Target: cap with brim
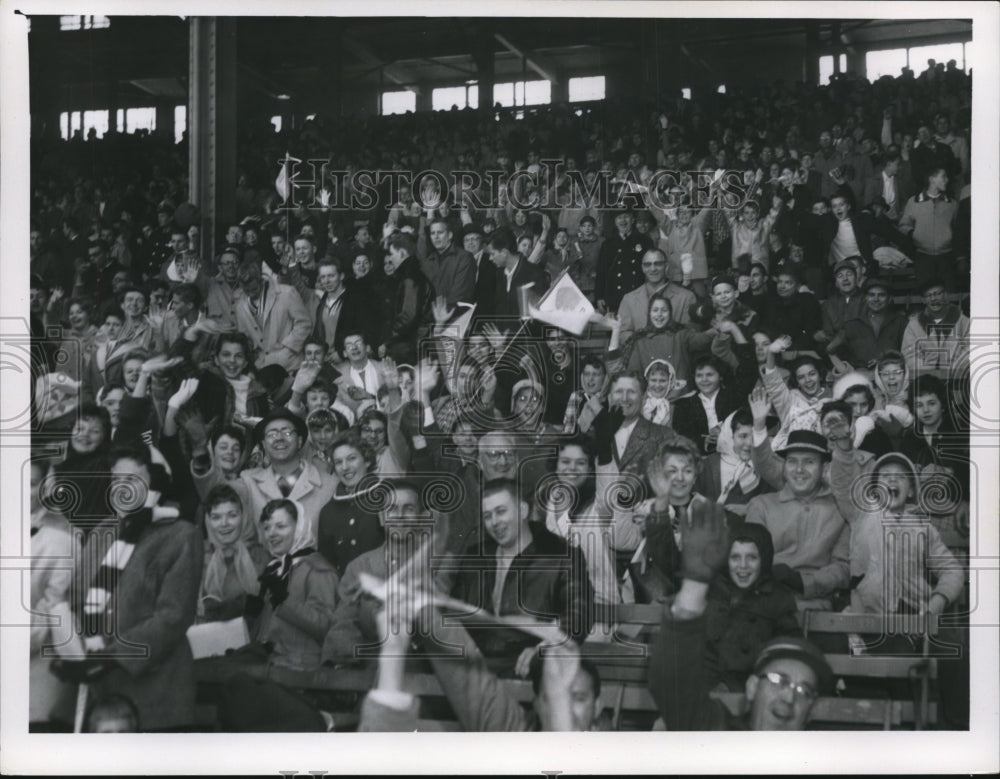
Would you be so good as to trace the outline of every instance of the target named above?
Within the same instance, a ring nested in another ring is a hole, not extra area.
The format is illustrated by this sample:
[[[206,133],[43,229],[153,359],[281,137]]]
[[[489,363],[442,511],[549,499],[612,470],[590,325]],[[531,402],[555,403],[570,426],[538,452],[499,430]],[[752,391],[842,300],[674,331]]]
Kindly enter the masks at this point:
[[[938,287],[947,288],[947,286],[944,280],[938,277],[934,277],[927,279],[920,284],[917,289],[921,294],[925,294],[930,289]]]
[[[780,637],[772,640],[766,644],[758,655],[754,668],[754,673],[762,673],[769,663],[775,660],[785,658],[797,660],[806,664],[813,670],[817,678],[817,691],[823,693],[831,689],[833,681],[833,672],[822,652],[813,644],[805,639],[794,637]]]
[[[783,457],[794,451],[808,451],[822,455],[826,459],[830,459],[831,455],[827,446],[826,440],[821,434],[808,430],[795,430],[790,433],[786,444],[784,448],[775,453]]]
[[[874,288],[880,288],[884,290],[888,293],[890,290],[889,284],[884,280],[877,278],[869,278],[864,285],[864,291],[866,292]]]
[[[834,268],[834,275],[845,269],[850,270],[857,275],[857,267],[851,262],[847,260],[842,260],[836,264]]]
[[[308,433],[307,425],[303,419],[286,408],[280,406],[268,413],[255,427],[253,433],[255,442],[259,444],[263,442],[264,437],[267,426],[273,421],[282,420],[290,422],[295,428],[300,439],[304,442],[307,437]]]
[[[738,287],[737,282],[730,273],[722,273],[711,278],[709,290],[714,292],[714,288],[719,284],[725,283],[731,286],[735,289]]]

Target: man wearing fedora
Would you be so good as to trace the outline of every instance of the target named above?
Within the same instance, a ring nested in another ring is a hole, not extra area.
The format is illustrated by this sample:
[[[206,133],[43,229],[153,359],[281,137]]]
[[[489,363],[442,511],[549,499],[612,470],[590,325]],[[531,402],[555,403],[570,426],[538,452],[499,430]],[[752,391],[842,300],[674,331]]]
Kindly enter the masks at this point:
[[[785,448],[772,452],[765,425],[766,411],[762,414],[751,404],[754,414],[754,433],[753,464],[759,474],[779,491],[754,497],[747,506],[746,521],[761,524],[769,530],[774,540],[774,578],[785,583],[795,592],[799,608],[831,609],[834,592],[849,586],[849,558],[850,528],[840,513],[824,475],[826,465],[831,459],[826,440],[821,434],[808,430],[795,430],[790,433]]]
[[[265,467],[244,470],[229,484],[236,490],[255,521],[259,519],[265,505],[271,500],[285,497],[299,502],[304,508],[305,520],[309,522],[314,542],[320,509],[333,498],[336,486],[336,478],[320,471],[307,455],[309,451],[304,448],[309,432],[304,420],[286,408],[280,407],[268,413],[253,429],[254,443],[262,446],[270,464]],[[203,482],[202,488],[205,492],[223,481],[221,470],[214,463],[212,469],[203,476],[195,478]]]

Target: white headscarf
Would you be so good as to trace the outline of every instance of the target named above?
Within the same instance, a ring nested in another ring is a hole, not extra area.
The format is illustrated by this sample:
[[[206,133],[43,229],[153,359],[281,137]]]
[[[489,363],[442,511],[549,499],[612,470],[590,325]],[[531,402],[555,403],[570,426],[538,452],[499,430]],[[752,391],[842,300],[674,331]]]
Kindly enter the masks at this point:
[[[217,533],[206,519],[205,523],[211,554],[205,568],[199,607],[199,611],[203,611],[203,601],[209,597],[222,601],[224,597],[224,586],[228,570],[227,559],[231,559],[233,569],[242,590],[247,594],[256,595],[259,589],[257,566],[250,554],[246,543],[248,527],[251,532],[250,538],[254,537],[252,521],[245,509],[241,511],[241,522],[238,540],[227,547],[220,543]]]
[[[738,412],[734,411],[722,422],[716,449],[720,456],[720,475],[721,491],[717,501],[720,505],[725,503],[729,493],[738,483],[743,493],[747,494],[758,486],[760,479],[754,468],[752,460],[743,461],[736,453],[734,447],[733,433],[731,425],[733,417]]]

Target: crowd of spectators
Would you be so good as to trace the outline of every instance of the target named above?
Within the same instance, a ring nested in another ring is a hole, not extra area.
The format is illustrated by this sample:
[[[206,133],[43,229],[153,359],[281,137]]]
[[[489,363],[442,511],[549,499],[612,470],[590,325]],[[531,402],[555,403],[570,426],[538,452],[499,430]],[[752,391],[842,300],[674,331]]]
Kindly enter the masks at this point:
[[[668,602],[650,668],[650,685],[668,729],[728,726],[705,698],[709,689],[746,690],[752,727],[802,727],[830,672],[819,649],[797,636],[800,610],[941,614],[962,602],[965,574],[941,536],[969,534],[970,468],[959,441],[968,433],[969,151],[971,76],[943,65],[873,83],[845,75],[823,87],[781,82],[699,100],[552,106],[515,112],[451,111],[365,119],[314,119],[276,134],[266,123],[241,128],[235,214],[211,256],[200,256],[202,226],[186,178],[186,147],[158,134],[35,142],[32,149],[31,322],[35,353],[32,491],[33,613],[69,608],[81,616],[83,655],[54,661],[40,650],[57,639],[47,622],[32,631],[31,719],[37,728],[58,728],[72,719],[73,693],[84,682],[100,705],[141,730],[187,729],[194,723],[195,683],[188,630],[213,624],[246,631],[235,657],[302,670],[378,663],[379,677],[362,710],[362,729],[408,729],[416,715],[404,685],[406,652],[425,652],[463,726],[478,730],[598,729],[600,673],[572,648],[613,640],[616,604]],[[382,190],[373,208],[288,207],[274,185],[285,153],[343,170],[526,172],[513,195],[481,204],[431,187]],[[321,715],[277,686],[237,675],[229,683],[233,729],[324,729]],[[568,276],[593,310],[582,336],[542,321],[524,307]],[[968,727],[968,653],[941,667],[943,722]],[[590,203],[571,176],[545,177],[546,159],[557,159],[588,183],[606,173],[614,202]],[[506,675],[535,678],[535,714],[529,717],[496,679]],[[567,639],[559,653],[516,620],[551,621]],[[886,526],[905,528],[917,557],[883,547]],[[383,603],[371,592],[372,577],[403,582]],[[696,171],[707,171],[709,202],[695,197]],[[399,613],[434,615],[425,631],[402,620]],[[75,549],[76,571],[50,567]],[[683,172],[662,188],[658,171]]]

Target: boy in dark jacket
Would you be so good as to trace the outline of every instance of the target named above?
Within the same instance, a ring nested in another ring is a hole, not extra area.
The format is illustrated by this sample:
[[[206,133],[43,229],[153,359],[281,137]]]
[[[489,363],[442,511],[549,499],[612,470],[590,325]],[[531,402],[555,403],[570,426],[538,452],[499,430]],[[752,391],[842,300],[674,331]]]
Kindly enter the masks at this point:
[[[763,526],[755,523],[744,523],[732,532],[727,569],[717,574],[710,587],[706,615],[706,663],[711,685],[722,685],[727,691],[741,692],[762,647],[773,637],[802,635],[796,617],[797,610],[794,595],[787,586],[774,580],[771,575],[774,553],[770,532]]]

